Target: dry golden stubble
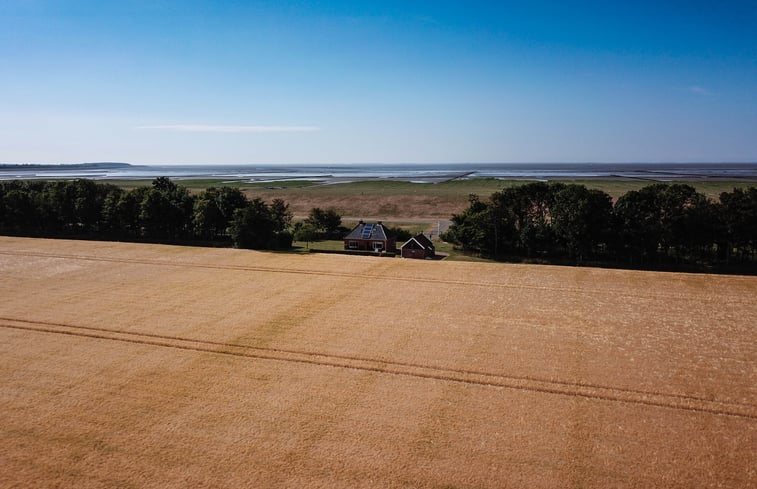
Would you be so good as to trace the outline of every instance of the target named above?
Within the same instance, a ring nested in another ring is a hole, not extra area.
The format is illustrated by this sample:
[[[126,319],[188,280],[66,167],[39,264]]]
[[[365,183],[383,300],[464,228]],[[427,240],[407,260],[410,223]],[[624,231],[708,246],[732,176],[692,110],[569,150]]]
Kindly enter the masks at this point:
[[[271,487],[598,487],[746,487],[754,485],[757,412],[756,278],[536,266],[411,261],[338,256],[307,256],[168,246],[0,238],[0,407],[3,411],[0,486]]]

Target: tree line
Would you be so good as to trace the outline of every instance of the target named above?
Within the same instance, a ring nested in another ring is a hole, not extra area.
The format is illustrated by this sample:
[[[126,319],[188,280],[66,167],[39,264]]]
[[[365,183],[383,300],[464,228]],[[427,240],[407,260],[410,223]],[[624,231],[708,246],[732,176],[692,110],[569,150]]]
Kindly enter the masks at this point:
[[[537,182],[503,189],[484,200],[471,194],[468,209],[452,217],[453,224],[442,238],[461,247],[464,251],[495,259],[604,264],[637,268],[668,268],[672,266],[757,271],[757,188],[751,187],[721,193],[717,200],[711,200],[688,184],[656,184],[625,193],[614,202],[607,193],[581,185]],[[70,181],[0,181],[0,234],[45,237],[64,237],[157,242],[182,242],[207,245],[227,245],[256,249],[290,249],[294,235],[304,241],[341,237],[348,229],[341,227],[341,217],[332,209],[313,208],[305,222],[293,224],[288,204],[279,198],[267,203],[258,198],[250,200],[238,189],[230,187],[210,187],[195,195],[168,178],[160,176],[149,186],[126,190],[114,185],[85,179]]]
[[[200,244],[223,244],[255,249],[279,249],[291,247],[292,239],[290,228],[292,217],[288,204],[277,198],[269,204],[258,198],[250,200],[238,189],[229,187],[210,187],[196,195],[166,177],[155,178],[150,186],[140,187],[127,191],[115,185],[84,179],[69,181],[0,181],[0,234],[47,237],[79,237],[133,241],[170,242],[188,242]]]
[[[452,217],[453,224],[442,238],[459,246],[465,251],[496,259],[514,260],[541,260],[549,262],[594,263],[636,268],[710,268],[717,267],[755,271],[757,252],[757,189],[753,187],[721,193],[718,200],[711,200],[688,184],[655,184],[625,193],[614,202],[606,192],[574,184],[536,182],[503,189],[484,200],[475,195],[469,196],[469,208]]]

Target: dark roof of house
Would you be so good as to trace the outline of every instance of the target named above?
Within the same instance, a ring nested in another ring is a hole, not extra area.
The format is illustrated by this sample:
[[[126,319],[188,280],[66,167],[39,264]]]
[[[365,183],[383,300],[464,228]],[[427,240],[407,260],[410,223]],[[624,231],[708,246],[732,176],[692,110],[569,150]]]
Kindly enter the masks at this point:
[[[412,241],[414,241],[423,249],[433,249],[435,248],[432,241],[426,236],[422,233],[420,233],[415,236],[411,238],[405,243],[399,248],[401,248],[408,244]]]
[[[381,222],[375,223],[365,223],[361,221],[350,233],[345,236],[344,239],[357,240],[363,239],[378,240],[386,240],[394,238],[394,236],[389,234]]]

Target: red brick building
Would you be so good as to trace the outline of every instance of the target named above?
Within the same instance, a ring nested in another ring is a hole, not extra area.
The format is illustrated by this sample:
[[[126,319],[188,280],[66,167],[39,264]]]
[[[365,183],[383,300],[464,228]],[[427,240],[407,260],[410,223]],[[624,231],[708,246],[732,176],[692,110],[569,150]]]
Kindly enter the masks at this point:
[[[433,258],[435,255],[435,248],[431,240],[422,233],[421,233],[411,238],[400,247],[401,251],[401,256],[404,258],[413,258],[420,259]]]
[[[376,223],[366,223],[361,220],[357,226],[344,238],[344,249],[358,251],[389,252],[396,252],[396,237],[389,234],[380,221]]]

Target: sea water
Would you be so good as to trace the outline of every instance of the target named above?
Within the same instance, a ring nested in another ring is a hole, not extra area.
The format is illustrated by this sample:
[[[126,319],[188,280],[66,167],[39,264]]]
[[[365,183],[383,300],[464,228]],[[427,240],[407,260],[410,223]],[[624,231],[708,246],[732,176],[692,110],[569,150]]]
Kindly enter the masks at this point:
[[[289,180],[307,180],[328,183],[380,179],[409,181],[423,183],[460,179],[483,178],[543,180],[558,179],[624,178],[660,181],[710,179],[757,180],[757,163],[551,163],[547,164],[527,163],[448,163],[444,164],[332,164],[206,165],[142,165],[112,164],[0,166],[0,180],[23,179],[62,179],[85,178],[101,180],[148,179],[164,176],[174,179],[214,179],[257,182]]]

